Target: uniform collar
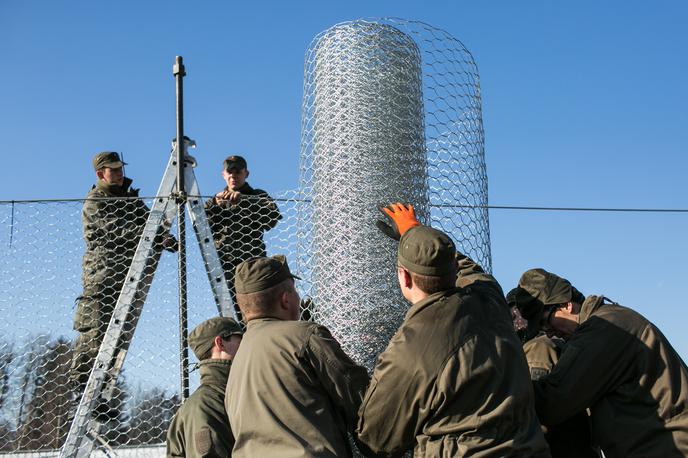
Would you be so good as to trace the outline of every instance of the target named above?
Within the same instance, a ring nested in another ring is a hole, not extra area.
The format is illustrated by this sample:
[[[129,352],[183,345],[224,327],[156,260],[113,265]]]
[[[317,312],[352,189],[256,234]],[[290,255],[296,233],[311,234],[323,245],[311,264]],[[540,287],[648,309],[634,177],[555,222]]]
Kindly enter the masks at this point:
[[[102,180],[98,180],[95,185],[97,189],[105,194],[109,197],[124,197],[128,196],[129,192],[129,188],[133,182],[133,180],[127,177],[124,177],[123,184],[121,185],[108,184]]]
[[[248,322],[246,326],[247,330],[260,324],[265,322],[274,321],[285,321],[275,317],[262,317],[260,318],[256,318],[249,321]]]
[[[445,291],[438,292],[428,296],[420,301],[411,306],[406,315],[404,320],[407,320],[419,313],[422,310],[432,304],[443,298],[450,296],[456,292],[456,287]]]
[[[579,323],[582,323],[587,320],[590,316],[604,305],[606,297],[602,296],[591,295],[586,298],[581,307],[581,310],[579,314]]]
[[[198,363],[201,381],[200,379],[202,385],[220,385],[223,389],[226,385],[230,370],[232,361],[231,360],[215,359],[206,359]]]

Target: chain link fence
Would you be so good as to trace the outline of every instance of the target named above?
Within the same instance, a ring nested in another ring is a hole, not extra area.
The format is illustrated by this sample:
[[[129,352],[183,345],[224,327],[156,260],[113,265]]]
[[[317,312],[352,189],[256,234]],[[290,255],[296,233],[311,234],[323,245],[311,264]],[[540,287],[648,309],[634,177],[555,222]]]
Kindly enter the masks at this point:
[[[467,48],[445,32],[421,23],[389,19],[339,24],[316,37],[306,54],[299,189],[266,196],[260,193],[214,207],[212,196],[204,199],[228,285],[232,291],[231,269],[242,260],[255,255],[286,254],[292,270],[303,279],[296,284],[304,300],[303,318],[325,323],[355,360],[369,368],[403,318],[406,308],[395,283],[395,242],[380,235],[374,224],[381,216],[376,207],[398,200],[415,203],[420,220],[451,234],[462,251],[490,270],[491,266],[481,106],[477,68]],[[78,399],[80,373],[88,372],[89,351],[97,347],[104,324],[112,313],[152,198],[102,201],[98,215],[84,200],[0,202],[0,454],[17,456],[52,456],[64,443]],[[158,233],[161,255],[117,384],[116,395],[103,411],[109,417],[103,438],[122,456],[163,456],[167,426],[181,401],[179,343],[179,296],[176,254],[162,250],[170,247],[167,232],[176,237],[174,224]],[[187,276],[189,329],[218,312],[193,227],[187,225]],[[191,391],[198,387],[198,372],[191,372]]]

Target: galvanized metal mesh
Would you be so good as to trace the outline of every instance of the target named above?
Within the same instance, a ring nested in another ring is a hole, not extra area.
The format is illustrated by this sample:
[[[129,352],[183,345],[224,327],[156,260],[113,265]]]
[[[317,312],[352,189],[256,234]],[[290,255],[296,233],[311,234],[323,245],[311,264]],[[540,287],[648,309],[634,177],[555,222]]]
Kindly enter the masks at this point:
[[[465,208],[487,204],[487,182],[484,157],[481,106],[477,68],[468,50],[449,34],[422,23],[391,19],[367,21],[361,20],[339,24],[318,35],[307,49],[302,117],[301,188],[306,203],[299,217],[299,229],[308,281],[305,289],[312,298],[314,319],[328,326],[355,360],[370,368],[401,322],[407,310],[396,280],[396,243],[379,233],[373,223],[382,216],[376,208],[397,201],[412,203],[420,220],[451,234],[460,249],[490,270],[489,219],[485,208]]]
[[[75,299],[84,293],[82,261],[86,248],[81,220],[84,200],[0,203],[0,456],[56,456],[66,437],[78,400],[78,389],[73,382],[72,364],[76,342],[80,334],[72,328],[77,307]],[[176,253],[163,252],[127,354],[114,399],[107,404],[107,415],[111,417],[103,431],[103,438],[119,456],[164,456],[164,442],[169,423],[181,400],[179,350],[178,278]],[[255,222],[265,217],[265,199],[246,197],[241,204],[228,209],[215,223],[241,229],[234,254],[238,257],[255,256],[256,239],[264,239],[267,254],[284,253],[291,257],[297,250],[296,224],[299,202],[295,190],[274,196],[282,218],[273,230],[257,228]],[[188,222],[187,227],[189,329],[218,313],[193,229]],[[122,200],[105,201],[100,215],[110,215],[112,223],[120,227],[126,222],[142,227],[145,221],[135,212],[123,211]],[[97,281],[117,280],[117,272],[126,271],[131,260],[125,253],[98,260],[98,267],[106,267],[110,278]],[[101,318],[105,320],[119,293],[111,283],[97,302]],[[114,246],[116,235],[103,233],[102,238],[89,240],[93,245]],[[198,387],[198,371],[191,371],[191,391]],[[153,199],[142,199],[149,208]],[[103,448],[93,456],[105,456]]]
[[[304,279],[296,284],[305,300],[303,316],[326,324],[355,359],[371,368],[376,355],[383,350],[407,309],[396,284],[395,243],[379,234],[373,224],[381,215],[375,208],[397,200],[414,204],[420,219],[451,234],[460,249],[491,270],[487,209],[487,191],[478,74],[473,58],[463,45],[445,32],[421,23],[388,19],[343,23],[316,36],[306,55],[299,190],[272,194],[281,217],[273,229],[264,197],[246,198],[243,203],[220,213],[213,225],[227,228],[233,259],[224,265],[255,255],[257,239],[263,239],[267,255],[286,254],[293,270]],[[86,250],[81,220],[84,201],[0,202],[0,456],[55,456],[65,439],[78,398],[71,371],[77,333],[73,328],[76,298],[82,295],[82,258]],[[169,422],[180,402],[178,341],[179,335],[177,258],[171,253],[163,252],[118,381],[115,399],[105,409],[111,417],[102,436],[119,456],[164,456],[164,439]],[[189,328],[218,313],[191,224],[187,224]],[[108,273],[98,281],[114,283],[97,298],[102,320],[107,320],[107,309],[116,303],[118,272],[128,269],[129,254],[105,255],[94,264]],[[104,216],[142,225],[142,218],[116,200],[103,207]],[[107,248],[118,243],[107,230],[95,240]],[[198,372],[191,372],[191,391],[198,386]],[[109,452],[102,448],[93,456],[104,456]],[[136,229],[124,242],[137,238]],[[141,199],[150,208],[152,199]]]

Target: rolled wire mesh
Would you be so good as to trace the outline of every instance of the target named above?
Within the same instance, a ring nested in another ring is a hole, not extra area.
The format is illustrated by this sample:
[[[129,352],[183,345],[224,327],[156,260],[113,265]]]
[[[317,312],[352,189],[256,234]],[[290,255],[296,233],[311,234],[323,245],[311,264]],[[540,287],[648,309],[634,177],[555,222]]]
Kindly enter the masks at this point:
[[[315,320],[328,326],[354,360],[372,369],[377,354],[384,348],[408,310],[396,282],[396,244],[376,231],[374,222],[381,217],[377,207],[398,201],[414,204],[419,219],[452,235],[460,249],[490,271],[489,219],[485,208],[471,208],[487,204],[487,182],[484,158],[482,120],[477,68],[468,50],[449,34],[426,24],[395,19],[367,20],[340,23],[316,36],[306,54],[302,116],[301,189],[305,203],[299,215],[300,238],[308,276],[303,289],[312,297],[311,313]]]

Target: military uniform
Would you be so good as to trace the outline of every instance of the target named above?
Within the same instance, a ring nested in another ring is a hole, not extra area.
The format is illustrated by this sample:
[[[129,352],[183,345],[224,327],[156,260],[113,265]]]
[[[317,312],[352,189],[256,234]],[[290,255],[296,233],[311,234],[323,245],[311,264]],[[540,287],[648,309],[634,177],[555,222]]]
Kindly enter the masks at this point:
[[[253,188],[247,182],[238,190],[243,196],[236,205],[226,201],[219,203],[215,197],[207,201],[205,205],[206,212],[233,301],[236,305],[234,282],[235,269],[242,261],[255,257],[266,256],[266,249],[263,237],[263,233],[273,228],[282,217],[277,206],[265,190]],[[229,190],[225,186],[224,191]]]
[[[357,365],[343,352],[338,343],[325,327],[311,322],[291,321],[265,316],[250,319],[228,381],[225,404],[236,440],[233,452],[235,458],[277,457],[284,458],[307,457],[351,457],[351,452],[347,432],[353,431],[356,421],[356,414],[368,381],[366,369]],[[284,258],[277,256],[246,261],[237,268],[237,293],[248,294],[268,289],[292,277]]]
[[[144,202],[138,199],[138,190],[131,188],[132,180],[125,177],[123,186],[109,185],[100,180],[87,195],[82,212],[83,231],[86,248],[83,258],[82,280],[83,292],[77,299],[77,306],[74,322],[74,329],[80,333],[75,344],[71,375],[74,381],[82,385],[86,382],[109,322],[148,216],[149,211]]]
[[[227,409],[236,440],[234,457],[339,457],[352,456],[346,432],[354,430],[356,414],[368,381],[366,370],[351,361],[325,327],[310,322],[277,320],[270,318],[250,320],[227,387]]]
[[[600,458],[599,449],[592,445],[592,436],[589,416],[584,409],[560,424],[544,428],[545,436],[553,458]],[[523,347],[530,370],[532,380],[538,380],[551,372],[565,346],[564,340],[556,338],[550,338],[545,335],[540,335],[526,342]]]
[[[371,382],[359,411],[357,438],[365,452],[377,456],[399,456],[414,447],[414,457],[463,456],[486,457],[550,457],[533,406],[533,394],[527,366],[520,343],[512,327],[509,309],[497,282],[469,258],[458,256],[457,288],[435,293],[412,305],[399,329],[378,359]],[[399,248],[399,264],[415,274],[440,276],[448,274],[443,271],[433,272],[432,266],[452,265],[455,252],[452,241],[444,234],[427,227],[411,228],[401,237]]]
[[[199,363],[200,377],[200,387],[187,399],[174,416],[167,435],[167,457],[207,458],[212,457],[229,457],[234,443],[233,435],[228,423],[224,405],[225,389],[230,371],[231,361],[227,360],[208,359]]]
[[[198,325],[189,336],[189,345],[199,361],[200,386],[183,404],[176,413],[167,432],[167,457],[208,458],[225,458],[231,456],[234,439],[228,422],[224,404],[225,391],[231,366],[230,353],[222,359],[211,359],[215,338],[219,336],[227,341],[234,335],[242,335],[242,330],[238,323],[231,318],[223,317],[214,317]]]
[[[543,424],[552,425],[559,423],[588,407],[591,413],[593,438],[601,447],[607,458],[650,457],[688,457],[688,369],[666,338],[655,326],[635,311],[610,302],[601,296],[589,296],[584,300],[579,316],[579,326],[567,341],[566,348],[552,372],[534,383],[537,412]]]

